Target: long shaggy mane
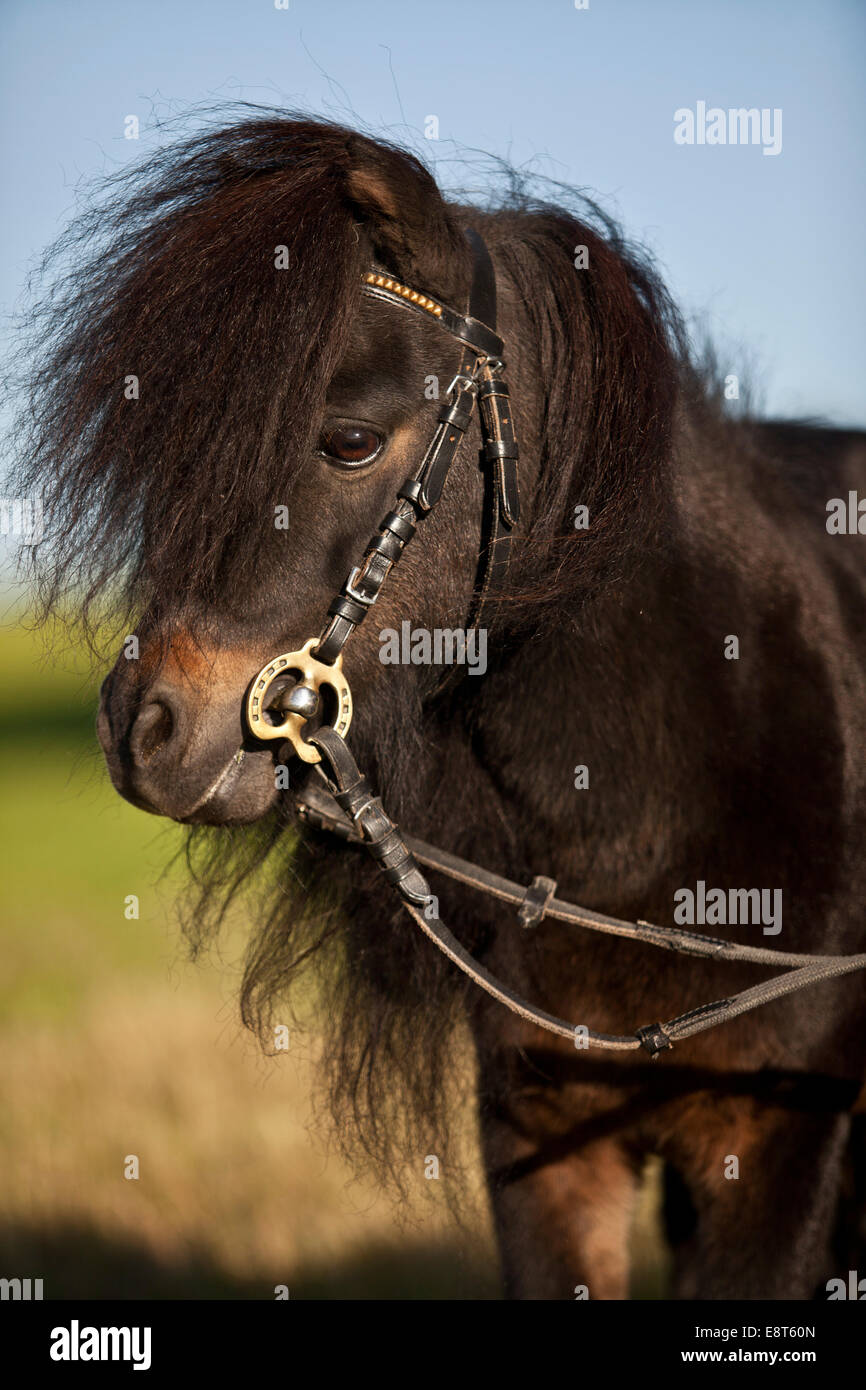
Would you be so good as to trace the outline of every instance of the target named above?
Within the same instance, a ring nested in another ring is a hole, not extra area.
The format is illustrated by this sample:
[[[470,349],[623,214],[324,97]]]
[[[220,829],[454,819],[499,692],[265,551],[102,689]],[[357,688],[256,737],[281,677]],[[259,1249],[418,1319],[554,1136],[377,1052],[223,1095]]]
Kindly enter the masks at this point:
[[[19,490],[44,494],[47,540],[34,559],[45,613],[60,608],[72,593],[78,613],[91,614],[106,603],[126,621],[145,608],[207,605],[216,593],[244,592],[253,573],[257,520],[274,501],[285,501],[315,429],[328,382],[347,344],[358,302],[364,250],[338,178],[365,137],[329,122],[257,108],[168,144],[136,167],[111,176],[47,257],[40,283],[45,287],[23,327],[21,380],[28,391],[16,438]],[[700,382],[688,364],[679,319],[651,265],[591,202],[563,186],[538,188],[502,167],[482,213],[496,257],[523,296],[543,394],[542,489],[526,535],[520,539],[504,604],[533,629],[585,602],[598,586],[621,578],[664,524],[670,442],[678,393],[700,398]],[[303,982],[314,968],[316,1008],[324,1030],[323,1080],[341,1142],[399,1181],[408,1154],[447,1151],[448,1117],[467,1072],[454,1067],[460,1020],[473,1005],[465,980],[404,924],[371,865],[296,826],[284,804],[257,827],[191,831],[186,851],[194,886],[184,923],[195,950],[217,931],[233,901],[249,888],[258,894],[241,1001],[244,1022],[267,1043],[292,998],[308,999]],[[398,680],[375,737],[381,750],[401,748],[401,759],[375,758],[371,772],[389,805],[411,825],[414,792],[402,772],[418,750],[422,710],[411,682]],[[397,180],[433,182],[413,154],[376,142]],[[594,527],[577,542],[571,519],[576,503],[589,505]],[[287,247],[291,272],[274,269],[276,247]],[[575,270],[576,247],[587,246],[591,271]],[[131,375],[140,380],[133,410],[123,392]],[[374,928],[369,923],[371,899],[382,907]]]

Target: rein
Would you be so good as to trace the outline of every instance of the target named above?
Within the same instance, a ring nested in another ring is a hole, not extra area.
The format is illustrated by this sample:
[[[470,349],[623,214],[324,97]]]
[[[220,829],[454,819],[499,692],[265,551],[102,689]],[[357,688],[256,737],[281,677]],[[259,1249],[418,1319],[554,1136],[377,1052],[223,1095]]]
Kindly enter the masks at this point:
[[[437,322],[464,347],[461,362],[423,459],[398,492],[396,501],[328,609],[328,619],[320,636],[308,640],[301,649],[274,657],[252,680],[243,709],[250,733],[261,741],[280,741],[305,763],[319,765],[297,808],[305,822],[365,847],[399,895],[406,910],[425,935],[478,986],[527,1021],[583,1046],[623,1051],[642,1048],[654,1057],[677,1042],[809,985],[866,968],[866,955],[820,956],[755,948],[673,928],[621,921],[556,898],[556,881],[538,876],[526,888],[399,831],[362,774],[344,739],[352,719],[352,696],[341,666],[344,645],[375,603],[382,586],[407,545],[438,500],[478,404],[485,476],[486,533],[468,627],[476,623],[505,578],[512,530],[519,520],[518,451],[503,358],[504,343],[496,332],[496,282],[490,255],[480,235],[466,230],[475,261],[467,315],[463,315],[375,267],[365,274],[362,290],[368,297],[410,309]],[[791,968],[735,995],[699,1006],[665,1023],[651,1023],[623,1036],[601,1033],[563,1020],[527,1002],[482,966],[431,911],[434,899],[419,864],[515,907],[520,924],[529,930],[547,918],[691,956]],[[280,701],[283,721],[274,725],[265,718],[273,683],[289,673],[301,678]],[[332,722],[307,732],[310,719],[324,711]]]

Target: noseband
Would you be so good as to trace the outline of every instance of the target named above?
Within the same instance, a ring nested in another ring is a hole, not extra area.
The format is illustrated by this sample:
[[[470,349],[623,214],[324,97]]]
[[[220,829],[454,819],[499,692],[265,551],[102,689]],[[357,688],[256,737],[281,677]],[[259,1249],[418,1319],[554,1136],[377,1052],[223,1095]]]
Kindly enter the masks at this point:
[[[344,645],[375,603],[384,582],[423,521],[437,504],[477,405],[480,417],[486,498],[486,533],[468,627],[475,625],[505,577],[512,529],[519,523],[518,451],[497,322],[495,273],[488,250],[477,232],[466,230],[474,261],[468,311],[464,316],[375,266],[364,275],[363,294],[434,320],[463,347],[462,359],[424,458],[399,490],[396,501],[328,609],[328,619],[319,637],[309,639],[300,650],[275,656],[253,679],[245,703],[246,726],[259,741],[279,741],[304,762],[319,765],[297,808],[306,822],[366,848],[397,892],[413,920],[444,954],[481,988],[526,1020],[550,1032],[574,1040],[576,1046],[626,1051],[643,1047],[653,1058],[676,1042],[809,985],[866,968],[866,956],[820,956],[756,948],[645,922],[627,923],[557,899],[555,880],[536,876],[528,889],[400,832],[358,768],[345,740],[352,718],[352,697],[341,666]],[[791,968],[733,996],[702,1005],[667,1022],[650,1024],[624,1036],[600,1033],[556,1017],[522,999],[483,967],[432,912],[435,901],[419,864],[514,906],[523,928],[535,928],[545,917],[697,957]],[[264,718],[274,682],[289,674],[301,677],[282,703],[283,723],[271,724]],[[307,732],[307,724],[324,706],[323,691],[328,692],[331,723]]]

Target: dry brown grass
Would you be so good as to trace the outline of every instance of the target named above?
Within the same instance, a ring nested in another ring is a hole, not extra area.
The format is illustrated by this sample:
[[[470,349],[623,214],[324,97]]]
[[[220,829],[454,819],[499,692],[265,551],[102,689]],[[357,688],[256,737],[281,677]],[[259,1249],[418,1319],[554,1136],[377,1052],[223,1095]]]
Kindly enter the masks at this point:
[[[481,1211],[468,1229],[458,1230],[448,1216],[442,1188],[432,1182],[409,1210],[351,1174],[310,1128],[310,1062],[290,1052],[275,1059],[264,1059],[228,1020],[217,993],[186,980],[182,995],[155,988],[98,998],[72,1030],[32,1023],[5,1034],[6,1102],[0,1137],[6,1260],[46,1278],[46,1297],[183,1294],[273,1297],[275,1284],[286,1284],[293,1296],[357,1297],[496,1296],[496,1279],[489,1230]],[[125,1158],[132,1153],[139,1158],[140,1178],[124,1178]],[[46,1259],[55,1266],[53,1277],[42,1266]]]

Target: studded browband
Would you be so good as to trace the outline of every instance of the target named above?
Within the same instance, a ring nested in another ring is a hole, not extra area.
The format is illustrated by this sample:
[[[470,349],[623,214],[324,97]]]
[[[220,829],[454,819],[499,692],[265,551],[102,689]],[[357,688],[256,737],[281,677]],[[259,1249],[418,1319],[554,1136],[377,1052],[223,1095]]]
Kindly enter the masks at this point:
[[[473,282],[474,298],[468,315],[460,315],[445,305],[399,282],[386,273],[373,269],[364,276],[364,291],[368,296],[417,309],[440,323],[452,336],[472,349],[478,355],[500,360],[504,345],[503,340],[487,324],[496,322],[495,280],[489,255],[482,239],[468,230],[466,234],[470,242],[476,241],[476,272]],[[482,313],[486,321],[481,320]]]

